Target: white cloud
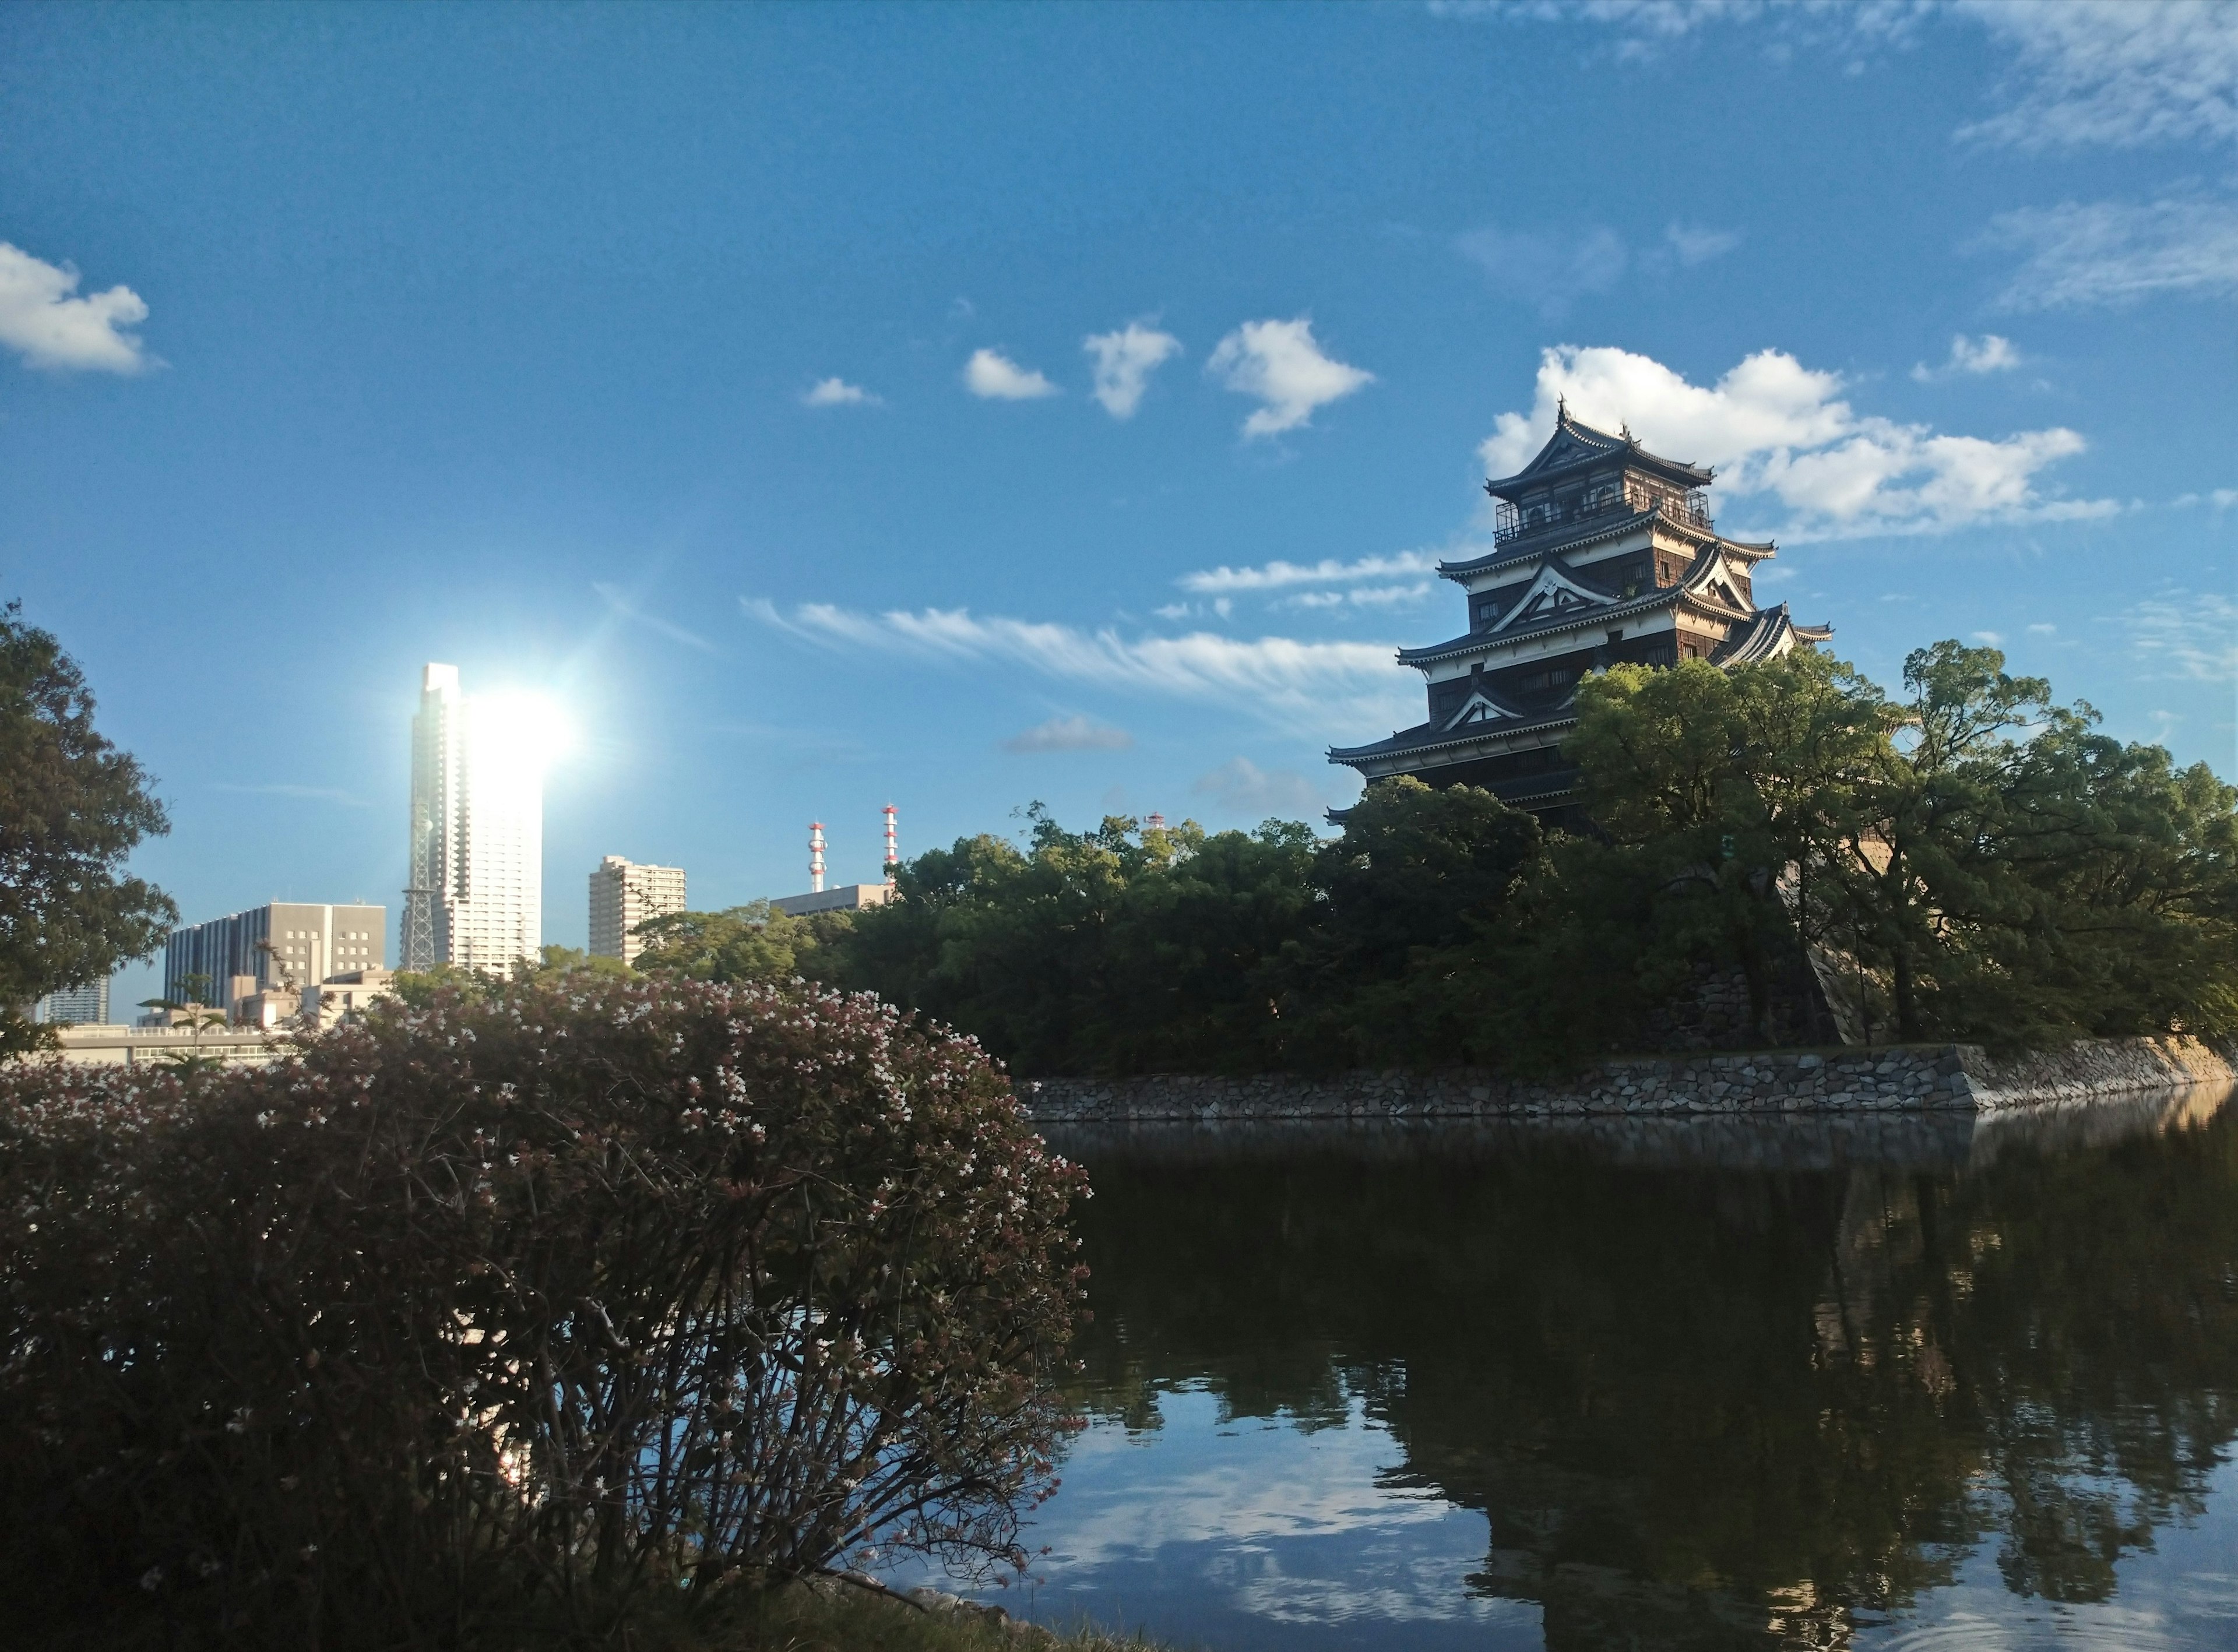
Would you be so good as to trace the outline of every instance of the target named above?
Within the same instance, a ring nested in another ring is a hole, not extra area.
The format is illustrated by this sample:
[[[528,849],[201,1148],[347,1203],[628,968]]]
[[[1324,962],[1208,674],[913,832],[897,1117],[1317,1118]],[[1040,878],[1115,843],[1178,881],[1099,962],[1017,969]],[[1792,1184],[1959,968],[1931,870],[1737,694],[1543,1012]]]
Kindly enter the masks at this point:
[[[608,583],[594,582],[592,589],[614,614],[675,641],[705,652],[717,652],[715,645],[707,638],[680,625],[648,612],[637,606],[619,588]]]
[[[2125,147],[2190,139],[2238,142],[2238,11],[2223,0],[1961,0],[1958,10],[1980,21],[2016,50],[2014,96],[2003,113],[1962,129],[1961,135],[2027,149],[2094,146]]]
[[[1003,750],[1020,755],[1087,750],[1117,750],[1130,748],[1135,743],[1132,736],[1122,729],[1095,723],[1081,715],[1055,717],[1003,742]]]
[[[836,375],[821,380],[801,397],[802,404],[811,407],[826,407],[845,406],[883,405],[883,399],[860,387],[851,384]]]
[[[1647,446],[1667,456],[1719,466],[1719,496],[1770,495],[1790,512],[1779,532],[1794,540],[1943,531],[1986,520],[2051,519],[2111,514],[2116,505],[2046,498],[2036,486],[2037,472],[2086,446],[2079,433],[2063,428],[2024,432],[2000,439],[1935,434],[1930,426],[1857,414],[1844,399],[1840,374],[1808,369],[1787,354],[1769,349],[1750,355],[1711,387],[1696,386],[1652,358],[1611,347],[1561,346],[1543,352],[1533,413],[1502,413],[1480,452],[1488,473],[1498,478],[1519,471],[1551,434],[1559,398],[1585,422],[1612,430],[1627,424]]]
[[[1952,337],[1949,358],[1940,367],[1930,367],[1923,363],[1914,366],[1910,377],[1923,383],[1960,373],[1977,375],[2011,370],[2021,365],[2023,359],[2010,340],[1993,334],[1984,334],[1977,341],[1960,334]]]
[[[1109,628],[1093,632],[1066,625],[974,616],[963,609],[867,613],[821,604],[804,604],[785,613],[764,598],[741,598],[743,611],[759,622],[822,647],[957,662],[1007,661],[1052,677],[1131,693],[1203,702],[1256,717],[1288,731],[1355,737],[1358,728],[1412,717],[1420,690],[1397,665],[1389,643],[1303,641],[1277,636],[1243,640],[1211,633],[1126,638]]]
[[[56,370],[96,370],[135,374],[151,364],[140,339],[125,331],[145,320],[149,311],[142,299],[122,284],[103,292],[73,297],[82,278],[73,267],[51,265],[6,242],[0,242],[0,344],[18,351],[30,367]]]
[[[2122,617],[2133,648],[2147,663],[2147,677],[2225,682],[2238,678],[2238,604],[2221,593],[2169,588],[2132,605]]]
[[[1354,588],[1347,593],[1347,600],[1354,606],[1386,606],[1413,604],[1427,598],[1433,589],[1429,581],[1421,581],[1412,584]]]
[[[1023,400],[1059,395],[1059,388],[1037,370],[1025,369],[993,349],[981,348],[970,356],[964,372],[965,384],[973,394],[983,399]]]
[[[1302,317],[1286,321],[1270,320],[1246,322],[1222,340],[1207,363],[1207,371],[1231,390],[1259,399],[1264,405],[1246,420],[1241,433],[1248,439],[1269,436],[1308,425],[1313,412],[1374,382],[1374,375],[1326,356],[1313,336],[1310,320]]]
[[[1985,245],[2021,248],[2029,255],[2001,296],[2005,306],[2024,310],[2133,302],[2157,294],[2173,293],[2214,296],[2238,295],[2238,203],[2181,195],[2142,205],[2109,202],[2023,208],[1997,215],[1982,240]]]
[[[1134,416],[1145,393],[1151,372],[1181,350],[1180,341],[1173,335],[1137,322],[1130,322],[1121,330],[1085,337],[1083,347],[1094,360],[1094,396],[1114,418],[1124,420]]]
[[[2218,510],[2238,506],[2238,489],[2219,488],[2213,491],[2210,496],[2212,503]]]
[[[1440,559],[1434,552],[1413,551],[1387,555],[1367,556],[1346,564],[1328,558],[1310,565],[1277,560],[1255,567],[1230,568],[1226,565],[1182,575],[1176,582],[1183,589],[1204,594],[1277,589],[1299,585],[1345,584],[1430,572]]]
[[[2030,635],[2043,636],[2056,635],[2057,628],[2056,624],[2046,622],[2030,623],[2026,629]]]
[[[233,794],[282,797],[297,800],[328,802],[354,808],[367,806],[364,800],[342,789],[288,783],[213,783],[211,790]]]
[[[1460,236],[1456,243],[1461,252],[1484,270],[1497,289],[1536,306],[1547,319],[1559,319],[1577,295],[1604,294],[1615,287],[1627,268],[1631,255],[1622,237],[1604,226],[1571,234],[1506,230],[1487,226]]]
[[[1959,129],[1961,137],[2032,149],[2197,140],[2238,141],[2238,11],[2223,0],[1877,0],[1849,4],[1823,0],[1430,0],[1433,14],[1453,17],[1576,23],[1600,27],[1614,36],[1619,58],[1647,57],[1683,37],[1723,24],[1745,30],[1777,55],[1811,47],[1838,54],[1850,74],[1864,68],[1859,53],[1913,44],[1930,21],[1952,17],[1983,28],[2013,53],[2001,112]]]
[[[2001,647],[2005,640],[2003,633],[1993,630],[1978,630],[1971,633],[1975,640],[1990,647]]]
[[[1212,798],[1214,808],[1224,813],[1261,818],[1279,815],[1295,817],[1314,815],[1324,807],[1319,792],[1305,776],[1287,770],[1264,770],[1241,756],[1197,778],[1192,788],[1194,794]]]
[[[1665,240],[1681,264],[1692,267],[1720,256],[1738,248],[1743,238],[1738,232],[1717,230],[1698,226],[1688,226],[1674,221],[1666,227]]]

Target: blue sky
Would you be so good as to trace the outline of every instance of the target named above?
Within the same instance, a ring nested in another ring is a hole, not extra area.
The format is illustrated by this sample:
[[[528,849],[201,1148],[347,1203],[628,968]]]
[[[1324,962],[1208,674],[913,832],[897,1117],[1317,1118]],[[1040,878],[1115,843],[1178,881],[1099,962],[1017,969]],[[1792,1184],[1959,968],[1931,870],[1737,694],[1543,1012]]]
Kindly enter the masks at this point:
[[[1836,648],[1884,680],[1936,637],[1990,638],[2127,737],[2156,739],[2231,777],[2238,655],[2238,7],[1553,1],[1478,7],[8,7],[0,16],[0,585],[89,671],[107,729],[158,775],[175,829],[138,858],[195,920],[272,898],[395,901],[403,874],[408,719],[421,662],[456,662],[469,690],[533,689],[564,703],[579,737],[547,791],[546,937],[580,943],[586,874],[603,853],[685,865],[699,907],[804,887],[807,822],[825,822],[835,879],[876,876],[879,805],[900,807],[904,853],[991,828],[1036,797],[1069,822],[1155,809],[1228,827],[1347,801],[1354,783],[1321,754],[1419,718],[1419,687],[1388,653],[1463,628],[1460,594],[1424,570],[1484,537],[1482,477],[1535,445],[1559,396],[1677,456],[1720,466],[1719,524],[1782,542],[1765,595],[1837,627]]]

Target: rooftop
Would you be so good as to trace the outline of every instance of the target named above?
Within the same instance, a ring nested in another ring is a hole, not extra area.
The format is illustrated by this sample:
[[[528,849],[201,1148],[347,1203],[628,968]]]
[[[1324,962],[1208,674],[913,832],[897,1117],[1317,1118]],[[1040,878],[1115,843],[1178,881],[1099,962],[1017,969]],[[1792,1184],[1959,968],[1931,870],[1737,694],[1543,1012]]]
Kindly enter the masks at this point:
[[[1709,486],[1715,474],[1711,468],[1664,458],[1644,448],[1626,428],[1615,434],[1599,430],[1568,414],[1566,402],[1559,407],[1556,427],[1540,453],[1513,477],[1486,481],[1485,488],[1494,498],[1513,502],[1526,492],[1546,488],[1615,462],[1629,471],[1659,478],[1684,493]]]

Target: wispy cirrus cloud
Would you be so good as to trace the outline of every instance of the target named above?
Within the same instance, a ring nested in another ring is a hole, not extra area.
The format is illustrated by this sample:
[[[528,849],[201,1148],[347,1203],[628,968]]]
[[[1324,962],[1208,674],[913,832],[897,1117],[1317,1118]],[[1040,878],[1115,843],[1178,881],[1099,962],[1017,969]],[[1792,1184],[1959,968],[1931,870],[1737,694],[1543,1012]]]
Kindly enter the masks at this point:
[[[2068,202],[2053,207],[2020,208],[1996,216],[1977,245],[2020,250],[2028,255],[2001,295],[2001,303],[2015,310],[2033,310],[2126,305],[2162,294],[2238,297],[2238,202],[2187,193],[2146,203]]]
[[[103,292],[76,295],[82,276],[71,266],[50,264],[9,243],[0,241],[0,344],[17,351],[29,367],[52,371],[103,371],[123,374],[138,373],[152,364],[141,339],[127,330],[147,320],[149,307],[133,290],[120,284]]]
[[[1151,373],[1182,349],[1178,338],[1138,320],[1110,333],[1089,335],[1083,340],[1083,347],[1094,364],[1093,395],[1111,416],[1122,421],[1132,418],[1146,393]]]
[[[1666,226],[1665,241],[1679,263],[1690,268],[1717,259],[1739,248],[1743,239],[1741,233],[1674,221]]]
[[[1231,391],[1255,398],[1264,404],[1246,419],[1241,431],[1247,439],[1268,437],[1308,426],[1314,412],[1374,382],[1374,374],[1330,358],[1314,337],[1310,320],[1301,316],[1287,321],[1270,320],[1245,322],[1221,340],[1207,363],[1206,371]]]
[[[2003,110],[1960,129],[1961,137],[2028,150],[2096,147],[2122,148],[2201,139],[2217,143],[2238,142],[2238,10],[2221,0],[1961,0],[1955,12],[1979,22],[2015,52]]]
[[[1294,586],[1355,584],[1432,572],[1440,556],[1430,551],[1409,551],[1385,555],[1372,555],[1345,563],[1330,558],[1308,565],[1276,559],[1260,565],[1232,568],[1225,565],[1184,574],[1175,583],[1183,589],[1202,595],[1263,591]]]
[[[2238,142],[2238,13],[2224,0],[1877,0],[1851,4],[1774,0],[1431,0],[1432,13],[1449,18],[1525,23],[1570,23],[1603,30],[1618,58],[1652,58],[1695,36],[1725,29],[1744,33],[1784,52],[1799,49],[1825,51],[1854,72],[1877,51],[1912,47],[1934,26],[1983,29],[2010,53],[2000,85],[1984,92],[2003,107],[1956,129],[1961,140],[2028,149],[2125,147],[2190,140]]]
[[[2238,603],[2225,594],[2169,587],[2134,604],[2120,615],[2120,623],[2148,677],[2223,683],[2238,679]]]
[[[1632,261],[1628,245],[1614,230],[1603,226],[1568,232],[1506,229],[1487,225],[1460,235],[1455,242],[1460,251],[1481,269],[1497,291],[1533,305],[1546,320],[1559,320],[1578,296],[1606,294],[1620,281]]]
[[[1653,359],[1613,347],[1560,346],[1543,352],[1533,412],[1503,413],[1480,451],[1489,474],[1503,477],[1519,470],[1551,434],[1560,400],[1586,422],[1612,430],[1626,424],[1648,446],[1668,456],[1718,466],[1720,494],[1775,499],[1789,514],[1778,531],[1795,540],[1937,532],[1988,521],[2051,520],[2113,514],[2120,506],[2111,500],[2073,500],[2044,492],[2040,473],[2087,446],[2081,434],[2060,426],[1992,439],[1937,433],[1930,426],[1858,413],[1843,396],[1847,384],[1837,373],[1808,369],[1790,354],[1768,349],[1750,355],[1713,385],[1698,386]]]
[[[811,602],[784,611],[765,598],[741,598],[742,610],[752,619],[819,648],[956,663],[1008,662],[1046,677],[1132,694],[1209,704],[1290,731],[1320,737],[1407,715],[1420,691],[1396,664],[1392,644],[1306,640],[1275,636],[1241,639],[1201,631],[1178,636],[1140,635],[972,614],[966,609],[867,611]]]
[[[1240,755],[1195,780],[1192,793],[1210,799],[1215,812],[1258,819],[1276,816],[1300,817],[1318,814],[1324,805],[1321,793],[1306,776],[1289,770],[1265,770]]]
[[[972,354],[964,370],[964,383],[972,394],[982,399],[1017,401],[1049,398],[1062,393],[1057,387],[1039,371],[1026,368],[992,348],[980,348]]]
[[[605,582],[593,582],[592,588],[604,604],[616,616],[683,644],[710,654],[719,651],[710,639],[685,627],[642,609],[618,586]]]
[[[1129,749],[1135,744],[1134,737],[1123,729],[1094,722],[1085,715],[1057,716],[1003,741],[1003,749],[1014,754],[1027,755],[1080,751],[1110,751]]]
[[[288,783],[212,783],[210,790],[236,795],[278,797],[294,800],[323,802],[352,808],[367,807],[365,800],[344,789]]]

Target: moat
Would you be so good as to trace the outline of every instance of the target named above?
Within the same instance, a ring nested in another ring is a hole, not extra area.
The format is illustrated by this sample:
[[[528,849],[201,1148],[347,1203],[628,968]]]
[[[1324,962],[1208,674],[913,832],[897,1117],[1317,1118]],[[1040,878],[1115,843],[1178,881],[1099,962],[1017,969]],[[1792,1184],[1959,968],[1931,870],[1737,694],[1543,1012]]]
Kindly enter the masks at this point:
[[[1095,1306],[1078,1398],[1088,1421],[1029,1533],[1036,1583],[986,1595],[1044,1622],[1097,1621],[1210,1649],[1425,1648],[2229,1647],[2238,1637],[2238,1113],[2224,1094],[2196,1093],[2018,1120],[1915,1117],[1851,1125],[1695,1121],[1357,1129],[1308,1126],[1053,1132],[1092,1171],[1096,1194],[1081,1213]]]

